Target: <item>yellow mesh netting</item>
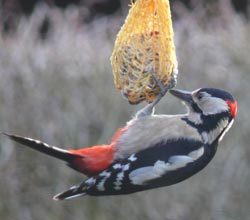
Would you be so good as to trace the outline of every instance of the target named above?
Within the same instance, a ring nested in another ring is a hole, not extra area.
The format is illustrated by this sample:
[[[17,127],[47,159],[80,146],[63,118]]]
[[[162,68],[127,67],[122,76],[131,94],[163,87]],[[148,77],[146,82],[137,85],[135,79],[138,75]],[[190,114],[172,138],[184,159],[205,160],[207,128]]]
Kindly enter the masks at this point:
[[[111,60],[114,77],[114,81],[116,88],[122,91],[122,92],[128,99],[131,104],[136,104],[145,100],[149,102],[153,101],[160,92],[159,88],[152,77],[152,73],[159,79],[164,86],[168,86],[169,85],[172,74],[177,74],[177,63],[173,38],[173,30],[170,11],[169,0],[138,0],[132,4],[131,8],[125,22],[117,36]]]

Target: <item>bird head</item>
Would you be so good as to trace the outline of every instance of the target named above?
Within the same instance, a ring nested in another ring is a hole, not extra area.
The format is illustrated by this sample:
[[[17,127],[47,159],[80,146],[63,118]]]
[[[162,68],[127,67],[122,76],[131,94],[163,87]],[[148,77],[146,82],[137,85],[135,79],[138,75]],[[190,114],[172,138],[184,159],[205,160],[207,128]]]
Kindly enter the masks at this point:
[[[170,90],[170,93],[181,100],[185,103],[189,110],[189,113],[196,113],[205,116],[213,116],[223,114],[221,115],[227,116],[231,119],[235,118],[237,114],[237,103],[236,101],[231,94],[225,91],[220,89],[210,88],[201,88],[191,92],[180,90],[174,89]]]
[[[231,94],[223,90],[211,88],[202,88],[191,92],[173,89],[169,91],[171,94],[180,99],[185,103],[189,110],[189,112],[186,118],[187,122],[192,126],[196,127],[199,131],[205,143],[210,144],[214,143],[215,140],[221,141],[225,134],[231,127],[237,114],[237,103]]]

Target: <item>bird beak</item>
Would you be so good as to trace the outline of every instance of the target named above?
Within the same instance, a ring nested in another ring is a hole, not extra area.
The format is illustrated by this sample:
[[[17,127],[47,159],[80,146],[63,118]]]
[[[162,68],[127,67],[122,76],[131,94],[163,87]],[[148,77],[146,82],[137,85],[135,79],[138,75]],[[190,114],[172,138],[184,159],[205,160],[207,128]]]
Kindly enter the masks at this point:
[[[174,89],[170,89],[172,90],[169,90],[170,94],[171,94],[181,100],[185,102],[186,103],[191,103],[193,102],[192,93],[188,91]]]

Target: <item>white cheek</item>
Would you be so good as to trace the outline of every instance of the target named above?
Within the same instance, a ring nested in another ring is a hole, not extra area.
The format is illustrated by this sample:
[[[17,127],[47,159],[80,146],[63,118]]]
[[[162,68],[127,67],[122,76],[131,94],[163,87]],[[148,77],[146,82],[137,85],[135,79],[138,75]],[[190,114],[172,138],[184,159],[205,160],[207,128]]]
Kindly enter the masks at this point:
[[[192,122],[197,125],[200,124],[204,123],[203,122],[203,120],[201,118],[201,114],[194,112],[189,112],[188,119]]]
[[[225,119],[220,121],[215,129],[208,131],[210,132],[205,132],[205,131],[201,133],[204,143],[212,144],[215,139],[220,135],[224,128],[225,130],[219,140],[220,141],[231,126],[232,122],[230,122],[229,126],[228,124],[228,120]]]
[[[228,104],[223,100],[219,98],[204,96],[201,101],[197,103],[200,109],[202,109],[204,115],[218,114],[219,113],[225,112],[229,110]]]

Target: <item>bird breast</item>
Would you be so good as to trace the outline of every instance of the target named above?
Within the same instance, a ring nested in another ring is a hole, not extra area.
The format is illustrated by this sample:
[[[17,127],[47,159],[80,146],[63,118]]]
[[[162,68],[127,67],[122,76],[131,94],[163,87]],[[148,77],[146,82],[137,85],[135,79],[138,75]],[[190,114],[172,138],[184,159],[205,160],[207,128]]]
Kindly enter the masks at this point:
[[[174,116],[168,115],[153,115],[140,118],[132,119],[128,124],[127,129],[121,136],[117,142],[117,149],[115,155],[116,158],[124,158],[132,154],[148,148],[152,147],[158,143],[171,141],[181,139],[190,139],[198,141],[202,141],[200,135],[196,129],[190,126],[182,119],[183,115]]]

